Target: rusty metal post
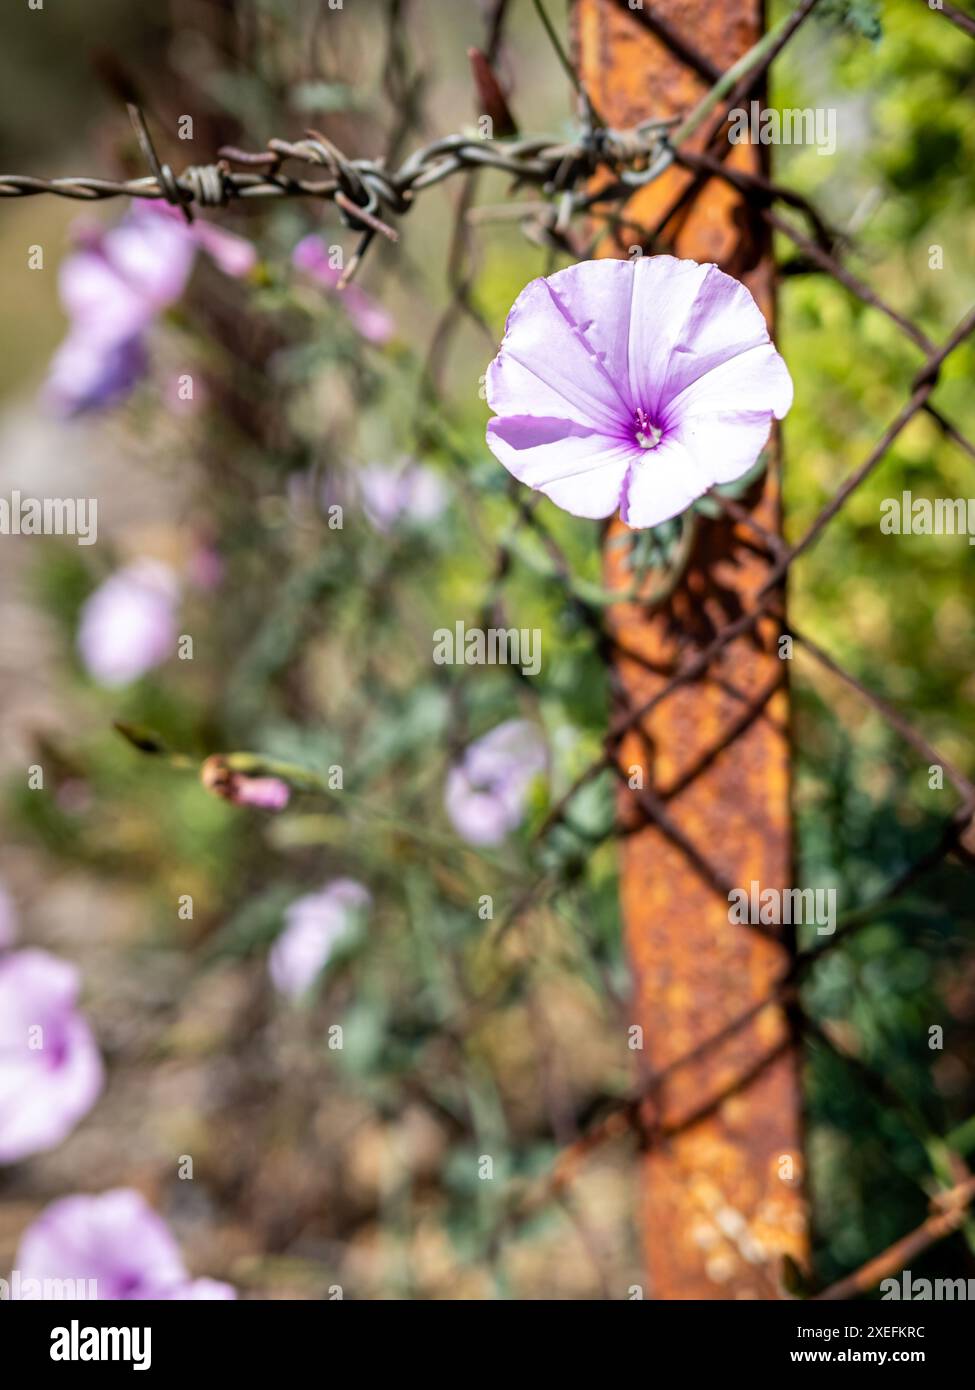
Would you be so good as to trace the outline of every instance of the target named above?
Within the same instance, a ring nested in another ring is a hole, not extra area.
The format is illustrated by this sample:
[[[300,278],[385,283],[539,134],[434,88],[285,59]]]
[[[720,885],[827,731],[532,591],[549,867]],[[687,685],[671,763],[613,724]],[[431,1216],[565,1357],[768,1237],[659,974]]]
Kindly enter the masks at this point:
[[[797,1049],[787,1009],[773,992],[788,965],[791,943],[730,923],[726,886],[788,887],[792,870],[787,664],[778,657],[776,620],[771,617],[725,647],[704,676],[681,686],[653,709],[619,747],[620,768],[644,767],[649,796],[622,789],[621,811],[632,832],[622,842],[622,912],[634,979],[634,1021],[643,1026],[648,1146],[643,1183],[643,1238],[653,1299],[781,1297],[783,1256],[805,1265],[807,1236],[802,1189],[801,1118]],[[768,575],[770,560],[747,529],[730,523],[707,523],[680,587],[664,610],[649,615],[637,605],[620,603],[610,616],[618,649],[613,678],[622,707],[641,708],[727,624],[748,607]],[[574,0],[574,36],[579,73],[597,111],[611,126],[625,127],[652,116],[687,113],[707,88],[706,80],[662,42],[644,17],[614,0]],[[713,178],[664,230],[674,254],[715,263],[743,279],[771,320],[774,270],[761,224],[725,182]],[[756,41],[763,30],[763,0],[645,0],[646,7],[706,59],[695,67],[723,71]],[[633,199],[626,212],[645,227],[656,224],[691,176],[676,167]],[[752,515],[771,532],[780,530],[778,470],[774,467]],[[758,171],[761,150],[743,143],[728,152],[729,163]],[[631,583],[611,545],[605,557],[608,583],[623,588]],[[650,799],[668,815],[670,834],[645,821]],[[639,237],[624,231],[604,251],[619,256]],[[626,530],[616,522],[609,540]]]

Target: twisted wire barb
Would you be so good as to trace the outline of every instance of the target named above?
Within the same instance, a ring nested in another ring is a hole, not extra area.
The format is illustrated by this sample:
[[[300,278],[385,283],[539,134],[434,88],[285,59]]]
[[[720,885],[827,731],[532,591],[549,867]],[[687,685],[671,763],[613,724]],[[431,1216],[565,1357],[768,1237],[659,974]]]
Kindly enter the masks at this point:
[[[563,237],[570,218],[590,207],[593,197],[588,185],[599,168],[610,171],[617,181],[606,197],[627,198],[635,188],[657,177],[675,156],[666,138],[677,119],[648,120],[624,131],[599,126],[585,106],[577,137],[569,142],[549,135],[498,141],[462,133],[441,137],[412,152],[396,170],[389,170],[383,159],[349,158],[321,132],[311,129],[298,142],[272,137],[263,151],[248,151],[232,146],[222,146],[214,163],[188,166],[178,175],[159,158],[142,111],[129,103],[128,112],[151,173],[123,180],[84,176],[45,178],[27,175],[0,175],[0,197],[19,198],[47,194],[82,201],[100,201],[117,197],[164,200],[193,222],[193,208],[223,207],[233,200],[307,198],[334,203],[344,224],[361,236],[338,285],[342,288],[351,280],[376,233],[394,242],[399,235],[388,219],[408,213],[417,194],[460,172],[489,169],[510,175],[516,185],[534,185],[557,202],[540,221],[547,234]],[[323,170],[325,178],[297,176],[284,167],[291,162]]]

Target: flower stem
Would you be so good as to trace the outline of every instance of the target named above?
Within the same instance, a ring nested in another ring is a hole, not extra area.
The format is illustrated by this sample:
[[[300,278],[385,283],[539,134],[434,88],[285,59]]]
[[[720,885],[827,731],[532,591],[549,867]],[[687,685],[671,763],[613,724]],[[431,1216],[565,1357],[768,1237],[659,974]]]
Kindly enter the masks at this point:
[[[769,30],[736,62],[726,70],[671,136],[671,143],[676,146],[696,132],[717,105],[754,66],[758,65],[769,52],[775,48],[785,30],[792,24],[794,15],[790,14]]]
[[[576,92],[581,96],[585,96],[578,76],[568,56],[551,20],[544,7],[542,0],[532,0],[536,11],[562,67],[566,73]]]

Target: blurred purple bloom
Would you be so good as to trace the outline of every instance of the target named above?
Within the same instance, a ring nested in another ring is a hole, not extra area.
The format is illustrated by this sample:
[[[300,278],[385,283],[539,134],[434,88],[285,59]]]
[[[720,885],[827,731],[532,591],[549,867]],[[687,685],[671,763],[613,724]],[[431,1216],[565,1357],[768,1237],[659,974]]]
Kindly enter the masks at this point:
[[[400,519],[420,524],[437,519],[447,506],[447,489],[436,471],[407,458],[395,467],[374,463],[357,470],[356,477],[367,517],[377,530],[386,534]]]
[[[106,687],[120,686],[136,679],[174,654],[177,635],[178,580],[172,570],[156,561],[142,559],[114,573],[89,597],[82,609],[78,634],[78,649],[85,667],[94,680]]]
[[[24,950],[0,957],[0,1162],[16,1162],[29,1155],[51,1149],[62,1141],[95,1103],[103,1084],[102,1062],[88,1023],[77,1008],[79,974],[73,966],[39,950]]]
[[[0,883],[0,951],[14,944],[17,936],[17,917],[13,901],[6,889]]]
[[[79,233],[77,249],[63,260],[59,274],[59,287],[63,305],[74,325],[105,333],[106,338],[122,339],[140,333],[154,316],[182,295],[194,261],[194,245],[176,221],[153,208],[136,206],[120,222],[108,227],[86,224]]]
[[[380,345],[386,343],[395,333],[395,323],[390,314],[371,296],[354,283],[339,292],[337,288],[343,272],[330,264],[329,248],[319,236],[310,234],[297,243],[292,252],[292,263],[326,290],[337,294],[356,330],[368,341]]]
[[[285,926],[269,954],[269,968],[274,987],[294,1001],[307,992],[322,971],[338,942],[348,931],[356,914],[364,912],[371,904],[371,896],[363,885],[351,879],[341,878],[332,881],[319,892],[303,896],[290,904],[285,913]]]
[[[243,278],[253,270],[258,260],[256,249],[250,241],[213,223],[206,222],[197,217],[188,231],[196,243],[210,258],[223,273],[232,278]],[[170,209],[174,216],[180,216],[175,209]]]
[[[148,357],[143,340],[138,336],[116,340],[96,330],[74,327],[60,345],[50,361],[44,390],[46,399],[58,415],[67,417],[110,406],[125,398],[147,373]]]
[[[233,786],[229,799],[239,805],[248,805],[267,810],[283,810],[288,804],[291,793],[289,785],[277,777],[249,777],[239,776],[234,779]]]
[[[680,513],[713,485],[737,480],[753,466],[767,440],[773,417],[782,419],[792,403],[792,384],[787,368],[770,341],[765,319],[746,287],[713,266],[663,255],[626,260],[586,261],[530,283],[518,297],[508,317],[504,340],[487,373],[488,402],[497,415],[488,425],[487,444],[510,473],[575,515],[602,519],[619,508],[622,521],[634,528],[652,527]]]
[[[261,809],[276,811],[284,809],[290,801],[291,789],[288,783],[274,776],[251,775],[234,769],[225,755],[213,754],[204,760],[200,768],[200,781],[208,791],[236,805],[250,805]]]
[[[130,1189],[115,1189],[97,1196],[74,1195],[52,1202],[24,1232],[16,1259],[22,1280],[95,1280],[95,1296],[100,1300],[118,1300],[236,1298],[233,1287],[207,1279],[192,1280],[186,1270],[178,1247],[166,1223],[151,1209],[140,1193]]]
[[[509,720],[468,746],[459,762],[449,769],[445,789],[445,808],[454,828],[470,843],[487,846],[499,845],[522,821],[532,781],[546,768],[546,748],[541,734],[535,725],[526,720]]]
[[[70,321],[70,331],[52,358],[45,387],[46,398],[57,412],[69,416],[110,404],[127,394],[145,373],[148,364],[143,336],[155,317],[184,293],[198,248],[204,248],[227,274],[244,275],[255,263],[256,253],[248,241],[199,220],[190,225],[168,204],[147,203],[134,206],[122,221],[108,229],[87,223],[79,234],[77,249],[63,260],[59,274],[60,296]]]

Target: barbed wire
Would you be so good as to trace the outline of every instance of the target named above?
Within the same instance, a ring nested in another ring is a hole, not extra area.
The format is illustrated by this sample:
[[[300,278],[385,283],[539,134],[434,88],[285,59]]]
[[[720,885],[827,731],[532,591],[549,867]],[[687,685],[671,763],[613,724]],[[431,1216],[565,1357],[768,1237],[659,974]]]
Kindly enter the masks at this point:
[[[388,171],[381,160],[347,158],[326,136],[310,129],[300,141],[271,138],[265,151],[245,151],[232,146],[221,147],[216,163],[188,167],[177,176],[168,165],[160,165],[161,173],[121,180],[89,176],[44,177],[0,174],[0,197],[24,197],[48,194],[88,202],[120,197],[164,199],[177,206],[219,207],[237,199],[306,197],[332,201],[340,191],[356,204],[349,216],[383,206],[396,215],[408,212],[415,194],[464,169],[491,169],[511,175],[517,182],[541,185],[554,195],[578,180],[591,177],[599,165],[626,171],[631,189],[645,181],[638,172],[661,147],[663,132],[676,121],[648,121],[626,131],[594,127],[567,142],[548,135],[500,141],[460,133],[441,138],[413,152],[396,171]],[[329,177],[321,180],[299,179],[282,172],[282,167],[289,159],[327,169]]]
[[[628,130],[615,130],[595,123],[585,103],[577,137],[569,142],[549,135],[501,140],[461,132],[437,139],[412,152],[395,171],[388,169],[382,159],[348,158],[328,137],[316,130],[307,130],[302,140],[268,139],[266,151],[250,151],[223,145],[214,163],[189,166],[178,174],[159,159],[142,110],[129,102],[128,111],[151,173],[128,179],[76,176],[46,178],[26,175],[0,175],[0,197],[16,198],[50,195],[82,201],[100,201],[120,197],[165,201],[192,220],[194,208],[220,208],[235,200],[304,198],[334,203],[344,223],[364,238],[343,280],[348,281],[370,240],[377,232],[394,241],[399,235],[387,220],[409,213],[417,194],[461,172],[491,170],[509,175],[517,185],[535,185],[558,202],[557,230],[592,204],[589,182],[600,168],[618,177],[620,199],[657,176],[670,159],[666,136],[677,120],[647,120]],[[297,177],[286,170],[290,162],[325,170],[325,178]]]
[[[733,103],[750,90],[818,1],[802,0],[794,14],[760,40],[726,73],[719,74],[708,92],[688,116],[646,120],[628,129],[612,129],[600,119],[582,84],[576,79],[579,119],[575,140],[567,141],[548,136],[495,140],[489,136],[455,133],[416,149],[395,171],[387,168],[384,159],[349,158],[322,132],[309,128],[301,141],[270,137],[265,150],[249,151],[225,144],[213,163],[189,166],[178,174],[158,154],[142,109],[131,100],[125,104],[150,173],[137,178],[113,179],[88,175],[53,177],[14,174],[0,175],[0,199],[50,195],[87,202],[123,197],[166,201],[192,222],[194,208],[221,208],[233,200],[303,198],[334,202],[344,223],[361,234],[361,241],[342,276],[341,285],[349,282],[376,233],[396,241],[398,234],[385,218],[403,216],[413,205],[416,194],[458,173],[489,169],[509,175],[516,185],[535,185],[558,204],[555,213],[544,219],[543,228],[558,246],[572,218],[608,201],[626,201],[634,191],[658,178],[672,163],[678,149],[708,118],[724,96]],[[299,178],[285,171],[288,161],[325,169],[325,179]],[[614,176],[616,182],[593,190],[592,180],[600,169]],[[538,0],[536,5],[563,63],[568,64]]]

